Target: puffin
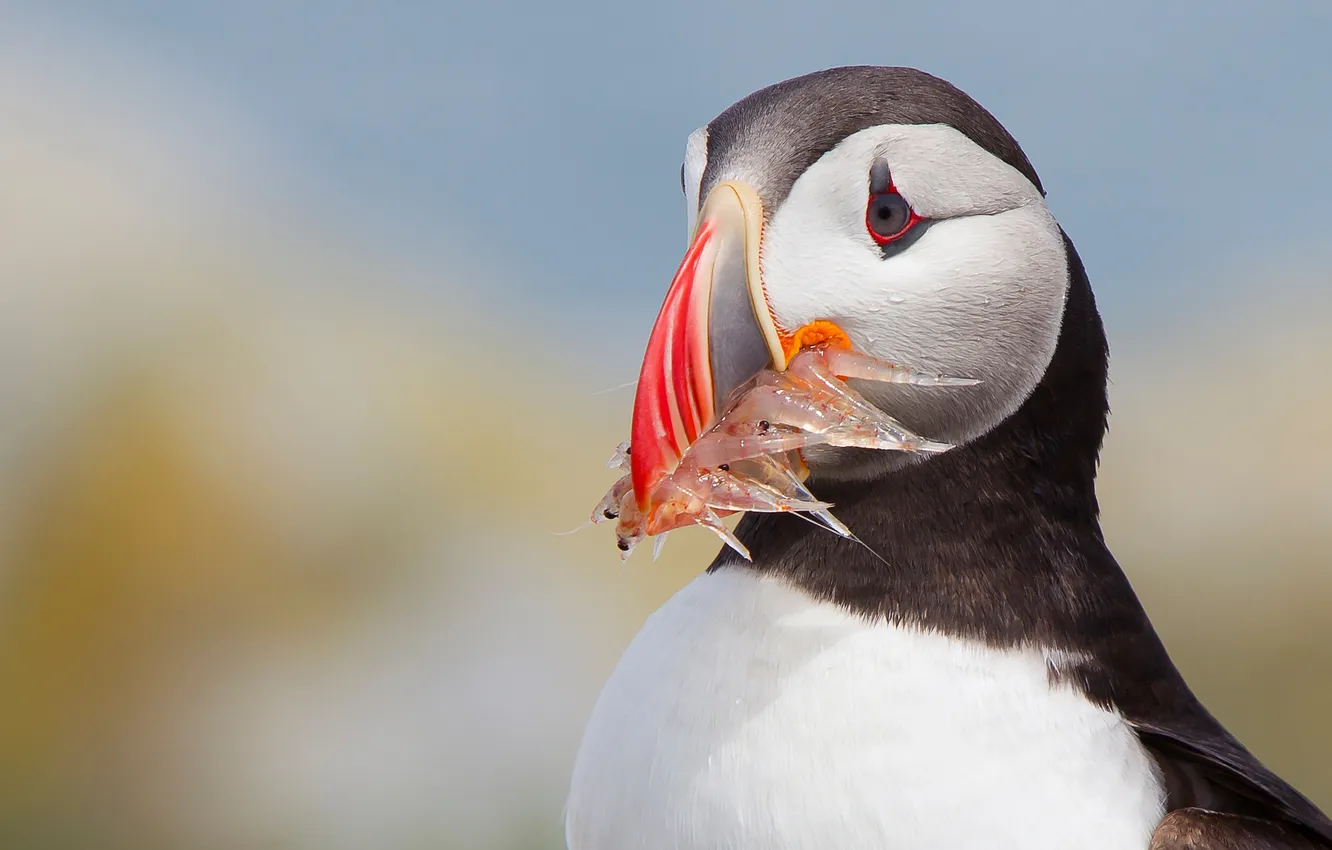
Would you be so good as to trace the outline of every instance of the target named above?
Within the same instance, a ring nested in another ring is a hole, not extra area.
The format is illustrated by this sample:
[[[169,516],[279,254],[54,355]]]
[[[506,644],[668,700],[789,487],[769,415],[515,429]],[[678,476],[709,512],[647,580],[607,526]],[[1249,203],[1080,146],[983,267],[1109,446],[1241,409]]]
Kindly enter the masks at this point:
[[[649,467],[671,453],[655,443],[679,439],[679,428],[653,421],[684,397],[713,399],[696,410],[713,419],[727,393],[774,362],[783,330],[826,323],[867,356],[978,381],[958,388],[864,383],[859,392],[915,431],[954,446],[934,454],[813,446],[804,451],[808,487],[852,533],[840,536],[790,513],[747,513],[734,530],[749,557],[730,546],[648,619],[623,654],[596,702],[575,759],[564,821],[569,850],[1232,850],[1332,848],[1332,820],[1252,755],[1200,704],[1171,660],[1099,528],[1095,475],[1107,421],[1107,342],[1083,262],[1048,207],[1040,178],[1014,137],[974,99],[942,79],[911,68],[861,66],[824,70],[764,88],[739,101],[688,137],[681,175],[692,243],[671,290],[654,329],[639,385],[660,397],[635,400],[631,452]],[[680,373],[680,351],[690,352],[695,368]]]

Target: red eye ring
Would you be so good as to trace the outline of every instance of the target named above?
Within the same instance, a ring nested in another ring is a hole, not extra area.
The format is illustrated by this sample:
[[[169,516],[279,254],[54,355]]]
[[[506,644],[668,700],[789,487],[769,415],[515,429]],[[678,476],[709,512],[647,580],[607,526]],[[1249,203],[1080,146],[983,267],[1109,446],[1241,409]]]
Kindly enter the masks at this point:
[[[887,190],[870,196],[866,208],[866,229],[873,240],[882,247],[902,238],[924,219],[917,214],[894,187],[890,185]]]

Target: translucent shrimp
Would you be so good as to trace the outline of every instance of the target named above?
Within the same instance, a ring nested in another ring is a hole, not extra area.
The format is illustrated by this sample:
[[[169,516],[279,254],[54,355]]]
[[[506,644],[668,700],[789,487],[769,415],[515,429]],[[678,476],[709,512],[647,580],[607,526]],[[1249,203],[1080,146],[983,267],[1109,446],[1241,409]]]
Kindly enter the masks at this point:
[[[803,350],[791,359],[785,372],[766,370],[736,391],[722,417],[687,448],[673,470],[655,483],[641,502],[629,476],[631,445],[623,441],[609,460],[608,467],[623,472],[593,511],[591,522],[615,521],[617,545],[625,559],[646,537],[656,537],[654,557],[668,532],[688,525],[702,525],[747,560],[751,556],[743,543],[723,522],[725,515],[748,511],[801,514],[841,536],[858,541],[852,531],[832,514],[833,505],[814,496],[803,484],[805,469],[801,450],[819,445],[926,453],[946,452],[952,446],[919,436],[845,384],[846,379],[936,387],[962,387],[979,383],[971,379],[950,377],[885,362],[844,348],[822,346]]]
[[[630,469],[630,461],[631,449],[629,440],[625,440],[618,444],[614,453],[607,463],[607,468],[612,469],[618,469],[627,473]]]
[[[761,457],[739,462],[735,468],[738,474],[778,491],[789,498],[814,502],[818,501],[805,487],[789,455],[785,457]],[[831,530],[843,537],[855,537],[847,527],[831,513],[831,504],[825,507],[807,509],[811,516]],[[794,462],[800,463],[797,457]]]
[[[827,510],[831,505],[801,494],[786,493],[755,478],[732,473],[729,464],[721,466],[702,469],[687,482],[676,481],[677,485],[713,508],[730,511],[751,511],[774,512]]]
[[[816,374],[836,380],[848,378],[855,378],[884,383],[897,383],[921,386],[971,386],[981,383],[976,379],[951,377],[935,373],[925,372],[880,360],[844,347],[823,346],[816,348],[807,349],[792,361],[792,365],[803,371],[807,369]]]
[[[590,521],[595,524],[605,521],[617,519],[622,513],[621,504],[627,494],[631,494],[632,484],[630,476],[626,474],[616,481],[593,510]]]

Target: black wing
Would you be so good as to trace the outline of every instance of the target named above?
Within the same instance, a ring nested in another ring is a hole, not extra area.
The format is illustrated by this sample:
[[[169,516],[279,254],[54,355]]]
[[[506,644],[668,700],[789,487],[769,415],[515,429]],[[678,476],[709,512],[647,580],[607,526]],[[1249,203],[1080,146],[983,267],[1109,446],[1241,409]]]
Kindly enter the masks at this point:
[[[1108,581],[1110,594],[1119,603],[1107,609],[1110,613],[1086,628],[1089,661],[1077,669],[1076,682],[1088,696],[1118,711],[1134,729],[1163,770],[1170,811],[1194,808],[1235,815],[1245,818],[1273,821],[1293,826],[1317,847],[1332,850],[1332,819],[1253,756],[1198,701],[1174,665],[1146,615],[1108,551],[1102,550],[1098,573]]]
[[[1130,718],[1130,722],[1163,769],[1171,796],[1170,807],[1194,806],[1256,818],[1272,819],[1296,826],[1308,837],[1318,841],[1311,846],[1332,848],[1332,821],[1304,796],[1262,764],[1198,704],[1198,716],[1165,724]]]

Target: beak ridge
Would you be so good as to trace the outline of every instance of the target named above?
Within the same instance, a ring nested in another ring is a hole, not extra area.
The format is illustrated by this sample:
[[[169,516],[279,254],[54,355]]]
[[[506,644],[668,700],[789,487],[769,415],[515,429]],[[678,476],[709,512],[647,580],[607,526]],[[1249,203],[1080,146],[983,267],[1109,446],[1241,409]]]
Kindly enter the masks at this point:
[[[781,335],[765,298],[759,261],[764,209],[755,191],[743,182],[727,181],[716,185],[702,206],[694,236],[669,289],[650,335],[637,387],[632,420],[630,465],[635,498],[641,512],[649,512],[653,487],[676,468],[688,447],[715,422],[732,390],[768,366],[783,369],[786,361]]]

